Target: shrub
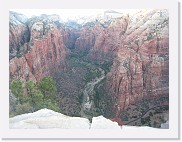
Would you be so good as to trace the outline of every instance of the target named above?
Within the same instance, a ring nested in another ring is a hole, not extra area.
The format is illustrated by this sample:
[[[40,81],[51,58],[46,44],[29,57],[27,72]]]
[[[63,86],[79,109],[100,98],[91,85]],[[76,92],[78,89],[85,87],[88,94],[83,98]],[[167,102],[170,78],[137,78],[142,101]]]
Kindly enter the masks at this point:
[[[45,104],[47,104],[46,108],[50,109],[57,112],[60,112],[60,109],[56,101],[53,101],[49,99],[45,101],[48,102]]]
[[[12,92],[15,96],[17,99],[17,100],[20,104],[24,102],[22,102],[23,100],[23,89],[22,84],[20,80],[13,80],[10,86]]]
[[[16,109],[15,114],[18,115],[26,113],[32,112],[32,108],[30,104],[31,103],[25,103],[23,104],[18,104],[16,107]]]
[[[149,40],[153,39],[153,35],[150,33],[148,33],[147,38],[147,40]]]
[[[16,55],[17,58],[20,58],[22,55],[18,53]]]
[[[45,104],[45,99],[49,99],[54,98],[57,90],[56,86],[56,82],[54,81],[52,77],[44,77],[44,79],[43,77],[39,83],[38,82],[38,87],[42,93],[43,95],[43,100]]]

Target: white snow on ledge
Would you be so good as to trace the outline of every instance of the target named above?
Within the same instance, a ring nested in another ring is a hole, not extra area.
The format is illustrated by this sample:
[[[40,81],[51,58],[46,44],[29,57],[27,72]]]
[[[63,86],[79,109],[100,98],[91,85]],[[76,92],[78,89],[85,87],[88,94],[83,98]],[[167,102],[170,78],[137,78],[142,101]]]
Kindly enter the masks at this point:
[[[9,123],[10,123],[9,127],[12,129],[53,129],[57,128],[68,129],[89,129],[90,125],[89,120],[85,118],[75,117],[70,117],[53,111],[48,109],[42,109],[33,113],[24,114],[16,116],[12,118],[10,118]]]
[[[106,118],[102,116],[97,116],[99,117],[93,117],[91,127],[91,129],[109,129],[107,128],[112,129],[121,129],[121,125],[120,127],[117,122],[112,122],[111,120],[107,119]]]
[[[102,116],[94,117],[93,116],[92,123],[90,123],[88,119],[79,117],[73,117],[67,116],[57,112],[47,109],[41,109],[41,110],[31,113],[19,115],[9,119],[9,125],[10,129],[122,129],[127,129],[130,127],[136,128],[138,129],[140,127],[130,126],[119,126],[118,123],[112,121]],[[151,128],[149,127],[142,127],[145,129]]]

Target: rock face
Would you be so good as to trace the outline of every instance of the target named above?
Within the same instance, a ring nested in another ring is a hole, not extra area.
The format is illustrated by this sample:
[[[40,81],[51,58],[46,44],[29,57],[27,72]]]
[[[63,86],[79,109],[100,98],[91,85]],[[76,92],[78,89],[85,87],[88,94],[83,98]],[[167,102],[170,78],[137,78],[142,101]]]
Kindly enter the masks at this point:
[[[79,28],[73,29],[75,28],[69,27],[67,27],[67,24],[65,28],[62,28],[60,29],[63,37],[63,41],[66,47],[66,49],[71,49],[71,50],[75,49],[75,44],[77,39],[80,35],[80,33]]]
[[[55,16],[47,16],[43,15],[40,17],[34,17],[30,19],[26,22],[26,25],[19,22],[15,23],[18,25],[15,27],[23,27],[20,29],[14,28],[10,28],[10,51],[11,50],[21,51],[19,55],[10,60],[10,81],[18,78],[22,80],[23,81],[28,80],[32,80],[36,81],[45,76],[54,74],[58,69],[60,70],[64,70],[66,66],[65,59],[65,55],[66,53],[62,35],[65,34],[59,30],[55,22],[59,19],[54,15]],[[16,47],[18,48],[19,42],[22,41],[18,38],[24,38],[22,36],[23,33],[28,33],[29,36],[30,34],[30,41],[25,40],[25,43],[22,43],[22,48],[18,49],[12,47]],[[16,15],[12,18],[10,18],[10,23],[13,23],[14,21],[18,21],[18,19],[16,19],[19,15],[15,13],[12,14]],[[13,40],[12,38],[12,34],[11,33],[15,33],[19,34],[17,32],[18,30],[21,34],[17,35],[18,39]],[[26,31],[25,29],[26,26]]]
[[[110,71],[106,77],[106,81],[104,85],[100,87],[102,91],[100,91],[100,107],[104,112],[105,116],[110,118],[115,117],[119,117],[124,110],[126,110],[129,105],[141,100],[146,97],[159,97],[163,95],[168,96],[169,88],[169,49],[168,18],[168,14],[167,10],[145,10],[137,13],[133,15],[124,15],[120,18],[111,19],[103,22],[102,20],[88,23],[83,26],[80,32],[80,37],[77,39],[75,44],[76,46],[75,50],[80,52],[88,53],[89,58],[93,61],[99,62],[101,65],[104,62],[112,62],[112,66]]]
[[[9,65],[10,79],[10,83],[13,80],[17,79],[21,79],[24,83],[27,80],[31,80],[36,81],[35,77],[32,73],[28,64],[25,57],[24,56],[20,58],[18,58],[16,57],[10,60]]]
[[[131,17],[126,30],[121,39],[121,43],[120,47],[117,52],[117,56],[114,60],[110,71],[107,76],[107,80],[105,89],[107,93],[108,91],[106,98],[110,98],[110,101],[108,105],[113,107],[112,110],[116,111],[109,117],[119,117],[122,112],[126,109],[128,105],[132,104],[141,99],[145,97],[156,97],[162,95],[168,95],[169,90],[168,85],[169,87],[169,46],[168,23],[168,15],[166,10],[160,11],[154,10],[152,11],[142,11]]]
[[[16,55],[19,51],[21,47],[25,43],[29,42],[30,35],[29,30],[26,24],[27,20],[28,20],[24,15],[12,12],[10,12],[9,17],[10,21],[9,19],[9,55],[10,59],[16,56]]]
[[[42,39],[36,39],[32,41],[34,41],[34,45],[33,46],[27,54],[25,54],[26,61],[30,68],[30,70],[37,80],[44,76],[51,75],[60,69],[65,69],[65,54],[66,54],[65,50],[65,46],[62,39],[61,34],[58,29],[54,29],[49,33],[47,34],[46,38]],[[35,60],[32,60],[33,59]]]
[[[105,61],[106,62],[112,62],[112,61],[115,56],[115,52],[120,46],[121,42],[121,38],[125,32],[128,24],[128,19],[129,17],[127,15],[120,18],[114,20],[106,21],[102,21],[102,20],[94,22],[90,22],[84,25],[81,30],[80,32],[80,36],[76,41],[75,45],[78,52],[84,52],[89,53],[89,56],[91,60],[95,60],[101,62]]]

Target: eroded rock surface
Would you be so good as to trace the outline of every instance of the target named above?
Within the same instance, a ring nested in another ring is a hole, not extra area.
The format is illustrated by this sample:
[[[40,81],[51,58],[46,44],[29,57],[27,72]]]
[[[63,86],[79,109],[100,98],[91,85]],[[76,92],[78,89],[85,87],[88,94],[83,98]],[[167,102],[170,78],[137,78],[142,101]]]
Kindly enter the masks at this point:
[[[153,11],[142,11],[131,17],[128,23],[127,28],[121,39],[121,44],[117,51],[117,56],[114,60],[110,71],[107,76],[106,87],[102,87],[109,93],[101,98],[109,98],[107,105],[112,106],[114,111],[110,117],[114,115],[117,117],[126,109],[128,105],[133,104],[139,100],[145,97],[156,97],[162,95],[168,96],[169,76],[169,46],[168,23],[168,15],[165,10],[163,11],[151,10]]]
[[[132,15],[128,14],[124,14],[120,17],[107,19],[99,19],[88,22],[83,25],[77,25],[73,23],[68,24],[67,26],[59,22],[59,16],[55,15],[49,16],[43,15],[39,17],[34,17],[30,19],[25,18],[21,14],[11,13],[10,18],[10,81],[16,79],[20,79],[24,82],[27,80],[32,80],[36,81],[47,75],[55,76],[58,72],[61,74],[65,71],[68,65],[65,57],[71,53],[83,55],[86,60],[97,64],[106,71],[106,79],[96,86],[97,92],[97,106],[105,117],[115,120],[120,117],[123,112],[127,109],[129,105],[134,104],[144,99],[160,98],[160,96],[169,96],[169,19],[167,10],[144,10]],[[72,108],[68,109],[64,109],[66,114],[71,110],[75,111],[70,113],[79,116],[78,112],[80,109],[79,104],[82,105],[79,101],[82,89],[75,90],[77,91],[77,97],[73,92],[75,85],[72,86],[71,92],[67,89],[70,85],[70,82],[74,83],[68,73],[68,76],[60,78],[62,82],[58,83],[63,91],[75,95],[59,94],[64,105],[68,102]],[[85,69],[69,68],[69,72],[78,73],[78,76],[86,73]],[[84,78],[81,78],[79,83],[83,86]],[[166,100],[165,105],[169,102]]]
[[[27,26],[26,28],[28,29],[30,36],[30,41],[26,41],[26,42],[22,44],[21,52],[20,52],[15,55],[18,56],[10,60],[10,81],[16,79],[21,79],[22,81],[29,80],[40,80],[43,76],[53,75],[56,71],[60,70],[64,70],[66,68],[65,57],[66,54],[65,47],[62,35],[64,34],[64,33],[60,31],[55,23],[58,19],[57,17],[47,16],[44,15],[40,17],[34,17],[30,19],[26,22]],[[20,33],[24,32],[27,33],[27,31],[23,31],[23,29],[15,29],[10,28],[10,33],[17,33],[19,31]],[[13,20],[10,17],[10,24],[14,20],[17,20],[15,16]],[[11,39],[11,34],[10,35],[10,50],[11,48],[11,42],[13,42],[13,39]],[[17,26],[22,26],[22,23],[17,23]],[[19,35],[17,35],[18,38],[22,37]],[[18,15],[19,14],[14,13],[14,15]],[[16,40],[20,41],[19,39]],[[16,49],[17,51],[18,52],[18,49]]]
[[[9,58],[11,59],[16,56],[17,53],[21,50],[21,46],[23,46],[23,44],[29,42],[30,38],[30,33],[26,23],[28,19],[27,17],[22,14],[17,13],[13,12],[10,12],[9,19],[10,19],[9,22]]]

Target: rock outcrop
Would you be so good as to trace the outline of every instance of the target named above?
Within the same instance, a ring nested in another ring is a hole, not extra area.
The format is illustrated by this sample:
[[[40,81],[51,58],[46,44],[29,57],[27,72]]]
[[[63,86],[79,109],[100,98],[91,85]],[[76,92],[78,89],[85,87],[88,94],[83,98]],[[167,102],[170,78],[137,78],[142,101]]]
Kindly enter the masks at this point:
[[[57,71],[62,69],[62,70],[66,68],[65,58],[66,50],[65,52],[65,47],[61,34],[59,30],[55,28],[56,29],[52,29],[50,33],[47,34],[45,38],[41,39],[36,39],[34,40],[34,44],[28,52],[28,53],[24,55],[29,66],[30,70],[37,80],[38,80],[42,77],[49,75],[51,75]]]
[[[99,20],[100,21],[97,20],[93,22],[86,23],[81,29],[79,38],[76,40],[75,47],[77,52],[85,52],[89,54],[89,57],[90,59],[101,63],[102,62],[112,62],[113,58],[115,57],[115,53],[120,46],[122,37],[125,32],[127,28],[129,18],[128,15],[127,15],[120,18],[114,19],[107,21],[103,21],[103,19]]]
[[[41,109],[41,110],[31,113],[19,115],[9,119],[9,128],[12,129],[113,129],[121,130],[138,129],[142,129],[146,130],[153,129],[155,128],[146,127],[148,126],[143,127],[125,126],[127,125],[120,126],[115,122],[113,122],[110,120],[102,116],[94,117],[92,118],[92,122],[89,122],[89,120],[85,118],[77,117],[72,117],[61,114],[48,109]],[[169,123],[168,122],[161,126],[162,129],[166,129],[168,127]]]
[[[107,76],[107,82],[105,88],[106,92],[108,92],[106,98],[110,98],[110,102],[109,106],[113,107],[115,117],[119,117],[122,112],[126,109],[128,105],[133,104],[138,101],[145,97],[157,97],[161,95],[168,95],[169,89],[169,45],[168,22],[168,14],[166,10],[160,10],[162,11],[154,10],[149,11],[142,11],[131,17],[126,30],[121,39],[121,44],[117,52],[117,56],[114,60],[110,71]]]
[[[21,44],[22,47],[18,49],[14,48],[12,47],[16,47],[18,48],[19,42],[22,41],[18,38],[23,38],[20,34],[15,36],[19,37],[17,38],[15,42],[12,38],[12,34],[10,34],[10,50],[13,49],[17,51],[16,53],[15,51],[17,57],[14,57],[14,58],[10,60],[10,81],[16,79],[20,79],[24,82],[26,80],[33,80],[35,81],[40,79],[45,76],[54,74],[58,69],[63,71],[66,67],[65,56],[66,52],[64,43],[63,39],[63,35],[64,33],[60,31],[56,23],[58,21],[58,17],[54,16],[47,16],[43,15],[40,17],[34,17],[28,20],[27,20],[26,24],[23,25],[23,24],[19,22],[16,27],[23,27],[22,29],[12,28],[10,28],[10,33],[16,33],[20,32],[21,34],[25,33],[30,35],[30,41],[25,40],[25,42]],[[15,19],[10,18],[10,23],[13,23],[13,19],[15,21],[18,14],[14,13],[12,13],[16,16],[12,17]],[[24,30],[24,28],[25,27],[28,29]],[[12,42],[14,46],[12,46],[11,42]],[[17,54],[18,52],[19,50],[19,54]]]
[[[26,24],[27,20],[28,20],[27,17],[21,14],[13,12],[10,12],[9,17],[10,21],[9,19],[9,58],[11,59],[17,55],[21,47],[25,43],[29,42],[30,38],[30,35],[29,30]]]
[[[45,109],[43,109],[36,112],[20,115],[12,118],[11,117],[9,121],[10,123],[10,129],[121,129],[121,127],[115,122],[110,121],[112,120],[107,119],[102,116],[96,117],[93,118],[92,123],[90,123],[88,119],[79,117],[71,117],[64,115],[60,113],[55,112],[51,110]]]
[[[159,97],[160,95],[164,95],[168,96],[169,76],[169,49],[168,18],[168,14],[167,10],[144,10],[132,15],[122,15],[122,17],[115,18],[104,21],[103,19],[88,23],[83,26],[80,31],[80,37],[76,41],[75,46],[75,50],[80,53],[81,52],[88,54],[88,57],[93,61],[99,62],[101,66],[105,62],[112,62],[112,66],[109,72],[106,77],[106,83],[101,87],[100,96],[100,106],[104,113],[107,117],[119,117],[122,112],[127,109],[129,105],[141,100],[146,97]]]

